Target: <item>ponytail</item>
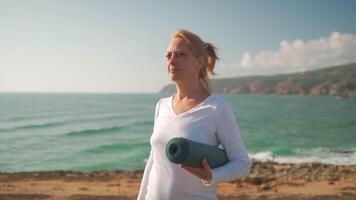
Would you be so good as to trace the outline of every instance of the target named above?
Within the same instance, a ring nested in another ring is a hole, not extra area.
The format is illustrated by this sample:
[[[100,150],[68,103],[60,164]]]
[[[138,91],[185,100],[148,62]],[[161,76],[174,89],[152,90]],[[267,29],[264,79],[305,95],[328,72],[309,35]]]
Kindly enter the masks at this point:
[[[217,59],[218,60],[219,59],[217,55],[216,54],[216,48],[213,44],[209,43],[205,43],[206,53],[207,57],[206,58],[206,62],[205,66],[203,66],[199,74],[199,80],[201,84],[206,91],[210,93],[212,92],[212,85],[207,75],[209,74],[212,75],[217,75],[214,71],[214,67]]]
[[[213,71],[215,64],[216,60],[218,60],[219,59],[216,53],[216,48],[213,44],[209,43],[206,43],[207,59],[207,65],[206,67],[208,72],[212,75],[216,75],[217,74]]]

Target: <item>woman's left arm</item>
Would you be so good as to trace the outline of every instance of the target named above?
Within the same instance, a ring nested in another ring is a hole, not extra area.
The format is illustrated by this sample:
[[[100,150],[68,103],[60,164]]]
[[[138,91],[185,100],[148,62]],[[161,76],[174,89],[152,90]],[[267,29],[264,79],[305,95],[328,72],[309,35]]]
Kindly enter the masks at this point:
[[[208,181],[202,179],[202,183],[207,186],[208,186],[214,183],[229,181],[237,179],[248,175],[252,166],[252,162],[249,157],[242,139],[239,128],[236,121],[234,114],[231,108],[227,102],[224,102],[218,111],[218,122],[216,134],[217,138],[224,148],[226,152],[229,162],[217,168],[211,169],[212,175],[212,180]]]

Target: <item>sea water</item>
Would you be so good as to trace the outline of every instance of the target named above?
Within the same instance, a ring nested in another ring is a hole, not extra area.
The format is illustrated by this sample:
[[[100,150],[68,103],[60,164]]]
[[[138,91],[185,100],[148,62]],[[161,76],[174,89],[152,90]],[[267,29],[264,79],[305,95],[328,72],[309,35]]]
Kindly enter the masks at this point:
[[[164,94],[42,94],[1,93],[0,98],[0,171],[7,172],[53,170],[76,170],[86,172],[98,170],[136,170],[143,169],[150,150],[149,140],[152,133],[155,104],[161,98],[169,96]],[[341,99],[331,96],[289,96],[225,95],[216,94],[231,105],[245,145],[251,158],[261,161],[273,161],[283,163],[315,162],[342,165],[356,164],[356,100],[350,99]]]

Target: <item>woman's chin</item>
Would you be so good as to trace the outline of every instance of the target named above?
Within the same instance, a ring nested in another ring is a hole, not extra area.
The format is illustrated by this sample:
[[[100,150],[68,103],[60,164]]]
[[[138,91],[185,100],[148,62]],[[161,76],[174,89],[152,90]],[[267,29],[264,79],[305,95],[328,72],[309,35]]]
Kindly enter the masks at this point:
[[[176,83],[182,83],[187,82],[192,80],[188,78],[188,77],[176,74],[174,74],[170,73],[169,76],[170,80]]]
[[[181,80],[178,78],[180,77],[175,74],[170,73],[169,76],[169,77],[171,81],[176,81],[174,82]]]

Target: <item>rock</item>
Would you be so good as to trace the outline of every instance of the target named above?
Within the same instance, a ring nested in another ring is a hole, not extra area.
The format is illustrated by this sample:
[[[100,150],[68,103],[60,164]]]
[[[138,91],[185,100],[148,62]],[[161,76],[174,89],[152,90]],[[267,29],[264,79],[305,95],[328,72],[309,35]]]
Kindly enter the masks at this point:
[[[249,182],[255,185],[261,185],[263,182],[263,178],[261,177],[252,177],[250,178],[249,178],[248,182]]]
[[[71,178],[77,177],[75,176],[77,175],[70,173],[69,173],[65,175],[66,177]]]
[[[260,185],[260,188],[263,190],[268,190],[272,187],[271,186],[265,183],[264,183]]]
[[[332,176],[328,176],[327,179],[332,182],[338,181],[340,179],[339,176],[335,175],[330,175]]]

